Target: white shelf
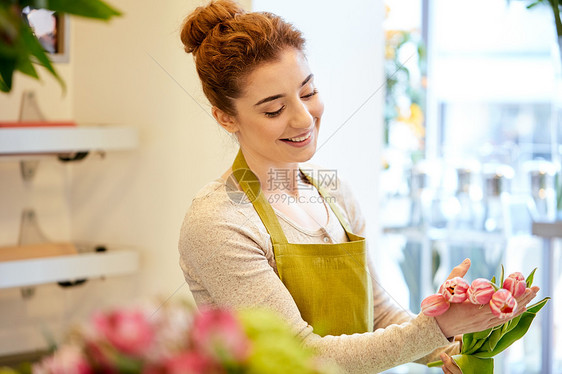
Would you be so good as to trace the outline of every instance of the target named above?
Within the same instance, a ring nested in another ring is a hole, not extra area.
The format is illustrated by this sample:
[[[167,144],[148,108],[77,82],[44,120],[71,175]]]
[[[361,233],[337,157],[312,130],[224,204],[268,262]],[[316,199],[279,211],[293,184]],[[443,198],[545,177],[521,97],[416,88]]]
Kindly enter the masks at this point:
[[[68,153],[100,150],[107,151],[132,149],[138,147],[138,133],[135,127],[117,126],[77,126],[79,127],[41,128],[6,128],[0,129],[0,156],[7,155],[56,153]]]
[[[28,286],[81,279],[134,274],[139,268],[139,253],[133,250],[110,250],[106,252],[96,252],[82,253],[77,255],[50,257],[16,261],[0,262],[0,289],[5,288]]]

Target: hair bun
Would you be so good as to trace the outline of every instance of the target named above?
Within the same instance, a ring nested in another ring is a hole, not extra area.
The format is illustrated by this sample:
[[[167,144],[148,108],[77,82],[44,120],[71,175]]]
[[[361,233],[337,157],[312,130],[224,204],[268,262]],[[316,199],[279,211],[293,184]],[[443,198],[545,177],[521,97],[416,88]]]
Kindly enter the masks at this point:
[[[219,24],[240,14],[244,14],[245,12],[238,3],[232,0],[214,0],[207,5],[196,8],[191,14],[186,17],[181,33],[181,40],[187,53],[194,53],[199,47],[210,31]]]

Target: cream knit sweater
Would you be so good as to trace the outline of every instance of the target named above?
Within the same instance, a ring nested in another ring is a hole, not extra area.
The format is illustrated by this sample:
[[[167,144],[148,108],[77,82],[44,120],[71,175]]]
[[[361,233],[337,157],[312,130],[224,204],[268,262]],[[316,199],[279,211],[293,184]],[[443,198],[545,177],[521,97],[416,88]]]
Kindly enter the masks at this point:
[[[372,264],[368,267],[373,280],[374,310],[374,332],[359,334],[321,337],[313,333],[312,327],[303,320],[290,294],[279,278],[270,237],[251,203],[234,201],[243,192],[232,192],[222,180],[216,180],[203,187],[193,200],[182,225],[179,242],[180,266],[197,304],[228,307],[265,307],[277,312],[291,325],[304,344],[317,350],[324,358],[333,360],[348,373],[377,373],[410,361],[423,363],[438,359],[437,353],[444,350],[451,354],[459,353],[458,344],[451,344],[442,333],[434,318],[423,315],[414,316],[394,303],[385,291],[378,285]],[[333,212],[329,209],[329,215],[327,226],[316,231],[303,229],[282,214],[277,212],[281,226],[289,242],[304,243],[342,242],[347,240],[345,232]],[[339,180],[335,188],[329,189],[329,193],[339,206],[354,233],[365,236],[365,223],[357,203],[346,185]]]

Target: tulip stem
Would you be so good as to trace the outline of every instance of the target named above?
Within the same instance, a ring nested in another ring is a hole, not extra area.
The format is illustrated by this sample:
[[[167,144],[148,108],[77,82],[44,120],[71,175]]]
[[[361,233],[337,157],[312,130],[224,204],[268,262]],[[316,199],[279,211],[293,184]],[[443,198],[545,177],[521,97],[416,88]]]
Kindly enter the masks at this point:
[[[437,360],[439,361],[434,361],[427,364],[428,367],[439,367],[443,366],[443,361],[441,360]]]

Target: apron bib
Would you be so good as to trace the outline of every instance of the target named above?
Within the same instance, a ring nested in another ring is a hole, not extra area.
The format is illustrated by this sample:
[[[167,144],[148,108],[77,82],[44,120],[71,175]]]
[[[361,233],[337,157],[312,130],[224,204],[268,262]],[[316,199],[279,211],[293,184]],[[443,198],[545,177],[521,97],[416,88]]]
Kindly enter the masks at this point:
[[[310,182],[314,185],[333,211],[346,232],[349,242],[322,244],[296,244],[288,242],[273,209],[261,191],[259,180],[249,168],[240,149],[232,167],[233,173],[241,188],[252,203],[271,237],[278,272],[281,280],[292,296],[304,320],[312,326],[315,333],[321,336],[360,333],[373,331],[373,309],[372,286],[370,275],[367,269],[367,255],[365,239],[352,233],[338,208],[312,178],[306,175]]]

